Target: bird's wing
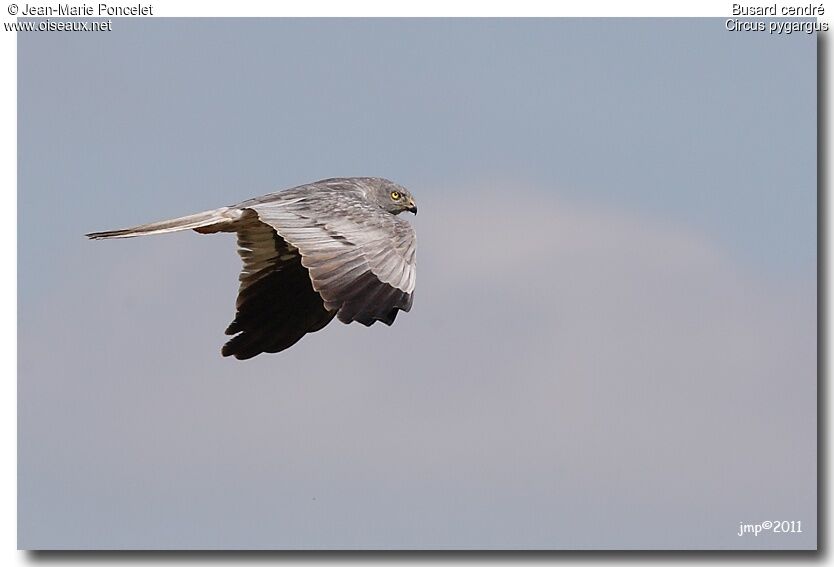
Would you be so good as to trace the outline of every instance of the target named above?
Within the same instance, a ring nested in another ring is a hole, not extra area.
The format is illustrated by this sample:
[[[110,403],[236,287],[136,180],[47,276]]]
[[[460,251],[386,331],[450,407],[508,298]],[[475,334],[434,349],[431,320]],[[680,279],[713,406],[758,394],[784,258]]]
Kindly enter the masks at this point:
[[[309,197],[281,199],[249,204],[262,222],[269,225],[301,253],[301,263],[309,272],[313,287],[322,297],[325,309],[337,312],[339,320],[346,323],[357,321],[368,326],[379,320],[389,325],[394,321],[398,310],[409,311],[412,304],[416,273],[415,257],[416,241],[413,229],[409,223],[376,207],[354,193],[327,191],[319,194],[308,193]]]
[[[333,318],[334,313],[326,309],[320,295],[313,289],[308,271],[301,263],[301,258],[296,248],[290,245],[270,226],[259,221],[256,214],[251,211],[244,211],[244,217],[236,225],[239,253],[243,261],[239,291],[236,304],[237,310],[235,319],[226,330],[226,334],[235,335],[223,346],[222,355],[243,359],[250,358],[262,352],[278,352],[291,346],[307,333],[319,330]]]

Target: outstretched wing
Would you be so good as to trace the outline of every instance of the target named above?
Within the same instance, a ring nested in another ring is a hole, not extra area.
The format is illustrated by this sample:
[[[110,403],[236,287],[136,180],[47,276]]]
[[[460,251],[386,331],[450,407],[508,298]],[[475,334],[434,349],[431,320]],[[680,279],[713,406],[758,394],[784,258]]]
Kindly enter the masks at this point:
[[[412,304],[416,273],[415,257],[416,241],[413,229],[409,223],[374,206],[353,191],[324,190],[306,193],[304,197],[245,203],[246,207],[256,212],[261,222],[268,224],[301,254],[301,266],[308,270],[313,286],[323,300],[325,309],[336,312],[339,320],[345,323],[356,321],[368,326],[379,320],[390,326],[399,310],[409,311]]]
[[[279,352],[293,345],[307,333],[319,330],[332,320],[334,313],[326,309],[320,295],[313,289],[308,270],[301,263],[301,257],[296,248],[290,245],[270,226],[259,221],[256,214],[245,210],[243,219],[236,224],[238,251],[244,263],[240,278],[240,286],[236,304],[237,308],[236,317],[226,330],[226,334],[236,335],[225,344],[221,352],[225,356],[234,356],[239,359],[247,359],[263,352]]]

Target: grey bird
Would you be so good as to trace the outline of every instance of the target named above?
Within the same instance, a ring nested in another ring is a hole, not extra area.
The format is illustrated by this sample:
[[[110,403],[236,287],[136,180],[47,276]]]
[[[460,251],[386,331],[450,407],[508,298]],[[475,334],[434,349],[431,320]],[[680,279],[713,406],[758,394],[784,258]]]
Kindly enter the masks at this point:
[[[280,352],[295,344],[306,334],[320,330],[336,316],[343,323],[358,322],[369,327],[378,320],[391,326],[399,310],[408,312],[412,305],[416,273],[416,236],[411,224],[396,215],[406,211],[417,214],[417,206],[410,192],[398,184],[383,178],[360,177],[327,179],[247,200],[236,205],[125,229],[86,234],[91,239],[125,238],[192,229],[199,233],[235,232],[243,265],[234,319],[225,332],[233,336],[222,348],[222,355],[245,359],[264,353]]]

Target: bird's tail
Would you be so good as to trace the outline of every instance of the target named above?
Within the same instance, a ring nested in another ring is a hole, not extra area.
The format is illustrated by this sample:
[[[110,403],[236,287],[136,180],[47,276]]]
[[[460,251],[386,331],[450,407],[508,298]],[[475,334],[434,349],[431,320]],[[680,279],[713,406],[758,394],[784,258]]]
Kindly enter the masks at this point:
[[[172,232],[190,229],[203,233],[208,233],[232,230],[231,225],[242,217],[243,213],[240,209],[225,207],[203,212],[168,220],[140,225],[131,228],[89,233],[84,236],[93,239],[124,238]]]

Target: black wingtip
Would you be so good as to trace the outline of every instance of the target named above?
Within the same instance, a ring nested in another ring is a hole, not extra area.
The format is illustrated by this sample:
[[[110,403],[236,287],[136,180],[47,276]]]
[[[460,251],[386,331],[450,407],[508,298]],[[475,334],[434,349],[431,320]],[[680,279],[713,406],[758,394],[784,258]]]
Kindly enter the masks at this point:
[[[224,357],[233,357],[238,360],[248,360],[264,352],[259,350],[255,351],[251,350],[247,351],[238,350],[237,345],[229,341],[221,348],[221,355]]]

